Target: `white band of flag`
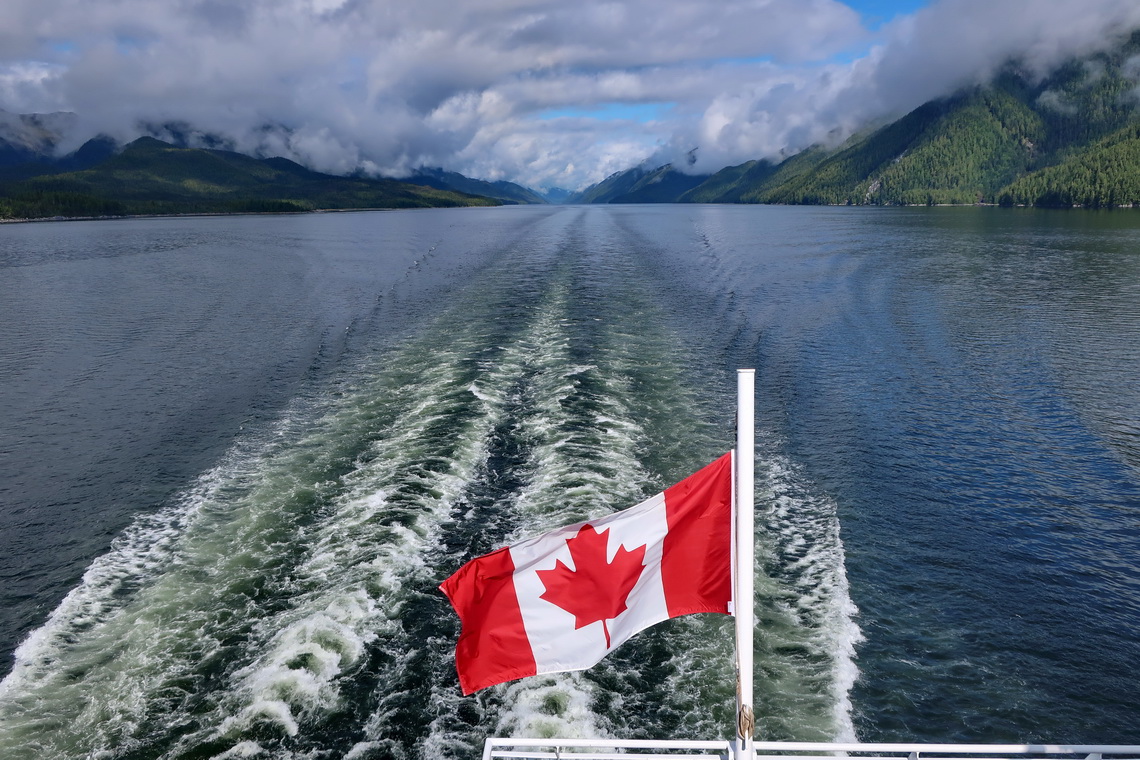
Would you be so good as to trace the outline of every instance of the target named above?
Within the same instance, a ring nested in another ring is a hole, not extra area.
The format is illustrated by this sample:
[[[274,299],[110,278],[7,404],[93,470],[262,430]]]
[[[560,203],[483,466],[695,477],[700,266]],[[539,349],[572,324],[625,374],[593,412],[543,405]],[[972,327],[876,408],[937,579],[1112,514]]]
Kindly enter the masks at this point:
[[[588,668],[638,631],[669,618],[699,612],[728,613],[732,597],[731,567],[732,473],[731,454],[727,454],[686,479],[634,507],[599,519],[568,526],[471,560],[439,586],[461,618],[462,629],[456,648],[456,664],[463,693],[468,694],[487,686],[532,675]]]

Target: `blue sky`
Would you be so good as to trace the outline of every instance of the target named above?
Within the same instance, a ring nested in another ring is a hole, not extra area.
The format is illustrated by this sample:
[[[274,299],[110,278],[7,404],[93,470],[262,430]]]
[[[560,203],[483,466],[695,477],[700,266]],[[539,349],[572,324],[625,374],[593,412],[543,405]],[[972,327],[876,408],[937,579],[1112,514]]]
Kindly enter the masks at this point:
[[[660,121],[677,104],[672,102],[652,103],[632,103],[611,102],[578,107],[570,106],[546,110],[533,115],[538,119],[593,119],[603,121],[630,121],[644,123]],[[858,12],[869,31],[876,31],[897,17],[911,14],[928,4],[929,0],[848,0],[845,4]],[[829,62],[850,63],[867,54],[876,37],[861,41],[850,49],[837,52],[828,58]],[[771,60],[764,55],[745,60],[727,59],[725,63],[741,65],[748,63],[761,63]]]
[[[0,109],[16,113],[68,111],[78,115],[58,146],[64,152],[99,132],[126,142],[145,133],[171,137],[162,126],[258,156],[285,156],[321,171],[403,176],[422,166],[437,166],[486,179],[506,179],[537,187],[579,188],[629,166],[695,157],[692,171],[708,172],[752,159],[781,156],[816,143],[840,141],[855,130],[899,115],[967,84],[982,82],[1013,54],[1043,70],[1067,58],[1111,44],[1116,33],[1140,26],[1140,4],[1135,0],[698,0],[219,0],[5,0],[5,23],[0,26]]]
[[[910,14],[929,3],[919,0],[850,0],[846,4],[859,12],[868,26],[873,29],[879,28],[882,24],[891,20],[897,16]]]

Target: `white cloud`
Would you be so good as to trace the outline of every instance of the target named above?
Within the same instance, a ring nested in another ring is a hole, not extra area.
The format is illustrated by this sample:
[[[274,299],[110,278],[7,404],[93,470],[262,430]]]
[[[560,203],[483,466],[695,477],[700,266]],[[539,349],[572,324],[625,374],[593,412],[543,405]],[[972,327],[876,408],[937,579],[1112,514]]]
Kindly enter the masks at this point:
[[[34,60],[10,61],[5,65],[0,64],[0,104],[7,105],[7,110],[15,112],[23,112],[35,110],[55,111],[65,106],[54,86],[67,69],[63,66]]]
[[[709,171],[750,158],[779,155],[781,151],[802,149],[814,143],[841,140],[866,124],[902,115],[930,99],[948,94],[961,87],[987,80],[1006,62],[1016,57],[1030,73],[1042,75],[1067,58],[1087,54],[1119,42],[1120,36],[1140,26],[1140,5],[1133,0],[1090,0],[1078,4],[1059,0],[943,0],[883,27],[879,43],[866,55],[852,63],[772,68],[744,86],[723,88],[710,100],[700,120],[672,139],[672,152],[662,155],[677,159],[695,143],[701,146],[696,170]]]
[[[1011,55],[1022,54],[1028,66],[1040,68],[1107,42],[1111,32],[1140,25],[1140,6],[1133,0],[943,0],[870,33],[850,7],[834,0],[463,0],[5,0],[6,22],[0,30],[0,108],[16,112],[74,110],[88,126],[126,140],[137,134],[139,122],[180,122],[227,138],[240,149],[288,156],[325,171],[373,170],[395,176],[421,165],[439,165],[476,176],[517,180],[535,186],[581,186],[654,155],[665,160],[699,146],[697,170],[708,170],[846,134],[871,119],[886,118],[990,73]],[[586,111],[605,103],[669,103],[650,124],[620,119],[541,118],[548,111]]]

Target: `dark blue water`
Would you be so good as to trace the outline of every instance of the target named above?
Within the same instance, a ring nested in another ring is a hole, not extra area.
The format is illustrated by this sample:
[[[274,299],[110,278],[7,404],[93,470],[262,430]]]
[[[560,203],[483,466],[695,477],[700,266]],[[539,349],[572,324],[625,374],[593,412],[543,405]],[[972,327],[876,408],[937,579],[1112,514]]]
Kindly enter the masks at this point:
[[[520,208],[26,225],[0,227],[0,643],[9,654],[0,693],[0,746],[6,756],[127,757],[474,757],[487,734],[723,737],[729,733],[731,650],[726,620],[692,615],[646,632],[589,672],[526,680],[460,698],[450,657],[457,625],[433,586],[470,556],[550,527],[621,508],[691,472],[730,446],[734,369],[758,368],[757,689],[764,738],[1137,743],[1140,570],[1140,216],[980,209],[652,207]]]
[[[751,228],[744,214],[718,209],[717,232],[734,250],[718,257],[738,280],[734,299],[758,329],[763,425],[787,438],[787,451],[838,504],[852,598],[860,609],[859,679],[851,694],[857,733],[866,740],[1002,740],[1134,741],[1140,705],[1136,665],[1140,575],[1136,563],[1140,459],[1140,221],[1131,215],[1016,214],[960,209],[853,214],[835,211],[780,215],[754,250],[737,242]],[[807,239],[803,227],[828,231]],[[798,235],[782,225],[803,223]]]
[[[439,238],[431,212],[420,215],[381,215],[383,224],[346,224],[347,215],[265,219],[143,220],[132,222],[10,225],[0,229],[0,409],[0,646],[6,652],[47,616],[88,565],[138,513],[154,511],[222,456],[245,427],[275,417],[306,380],[328,375],[366,320],[380,321],[387,333],[398,334],[422,309],[408,283],[413,279],[434,283],[434,276],[413,278]],[[471,264],[449,261],[448,271]]]

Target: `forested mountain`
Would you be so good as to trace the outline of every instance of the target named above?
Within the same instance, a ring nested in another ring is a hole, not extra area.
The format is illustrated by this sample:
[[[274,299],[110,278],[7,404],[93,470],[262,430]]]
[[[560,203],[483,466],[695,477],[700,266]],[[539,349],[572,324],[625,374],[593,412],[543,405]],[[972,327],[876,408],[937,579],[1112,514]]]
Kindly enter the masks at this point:
[[[1034,205],[1046,207],[1070,207],[1076,205],[1095,208],[1121,206],[1140,206],[1140,125],[1133,124],[1066,158],[1059,164],[1036,171],[1019,179],[1003,189],[997,199],[1000,205]]]
[[[679,196],[695,187],[707,179],[707,175],[689,175],[676,170],[670,163],[651,170],[641,166],[613,174],[605,180],[569,198],[567,203],[665,203],[676,202]]]
[[[713,175],[699,185],[679,197],[678,202],[757,203],[764,202],[760,196],[770,188],[777,187],[795,181],[811,172],[830,155],[824,148],[815,147],[798,153],[775,165],[767,160],[753,161],[734,167],[728,167]]]
[[[624,195],[647,173],[643,167],[639,166],[612,174],[600,182],[570,196],[566,202],[588,204],[613,202],[614,198]]]
[[[29,218],[49,216],[95,216],[137,214],[307,211],[315,209],[390,208],[484,205],[499,205],[494,199],[389,180],[340,177],[314,172],[284,158],[258,159],[229,151],[180,148],[152,138],[140,138],[112,157],[86,170],[44,175],[21,181],[0,183],[0,217]]]
[[[518,184],[502,180],[492,182],[470,178],[458,173],[436,168],[425,168],[419,170],[416,174],[403,180],[409,183],[498,199],[507,204],[543,204],[548,203],[547,199],[527,188]]]
[[[572,203],[635,203],[702,202],[811,204],[976,204],[1107,207],[1140,204],[1140,31],[1112,50],[1067,62],[1044,78],[1029,74],[1013,60],[992,81],[922,105],[896,121],[860,132],[839,146],[815,146],[791,156],[753,160],[706,177],[687,174],[672,165],[633,167],[563,200]],[[61,146],[75,144],[77,116],[67,113],[19,115],[0,111],[0,216],[54,216],[455,205],[550,202],[549,198],[510,182],[485,182],[441,169],[424,169],[404,182],[319,174],[283,158],[259,159],[225,150],[180,147],[146,137],[122,149],[108,138],[96,138],[69,155],[59,156]],[[172,125],[160,125],[164,133],[178,134]]]
[[[67,155],[57,156],[56,151],[65,134],[74,129],[76,119],[74,114],[63,112],[44,114],[13,114],[0,109],[0,181],[20,180],[39,175],[81,170],[97,164],[113,155],[117,146],[108,138],[100,136],[89,140],[76,150]]]
[[[1066,63],[1044,79],[1035,79],[1011,61],[993,81],[925,104],[891,124],[856,135],[836,148],[816,146],[779,162],[757,160],[724,169],[671,199],[676,202],[823,204],[957,204],[992,203],[1055,206],[1081,205],[1097,207],[1140,204],[1140,35],[1136,33],[1115,50]],[[580,202],[628,202],[632,186],[644,178],[644,170],[630,170],[582,193]]]
[[[0,167],[10,166],[37,161],[45,158],[51,154],[63,136],[75,123],[75,114],[60,112],[44,114],[14,114],[0,109]]]
[[[777,165],[767,160],[753,160],[737,166],[728,167],[707,178],[702,182],[679,196],[677,200],[681,202],[741,202],[743,195],[749,188],[760,185],[770,178],[777,169]]]
[[[561,204],[570,202],[569,200],[574,194],[573,192],[559,187],[552,187],[541,191],[540,194],[548,203],[555,204]]]
[[[179,132],[178,125],[160,124],[162,133],[174,135],[178,145],[148,137],[122,147],[104,135],[89,140],[74,152],[64,155],[56,154],[66,135],[74,131],[78,117],[71,113],[15,114],[0,111],[0,217],[87,216],[157,213],[185,213],[363,207],[390,207],[546,203],[545,199],[525,187],[505,181],[487,182],[439,169],[422,169],[416,176],[399,181],[324,175],[282,158],[260,159],[227,150],[189,148],[190,136]]]
[[[834,204],[902,203],[906,204],[973,203],[991,198],[995,192],[1028,170],[1035,146],[1044,136],[1040,117],[1001,87],[982,88],[945,100],[928,103],[897,121],[826,157],[808,171],[781,182],[766,181],[751,189],[749,200],[767,203]]]

